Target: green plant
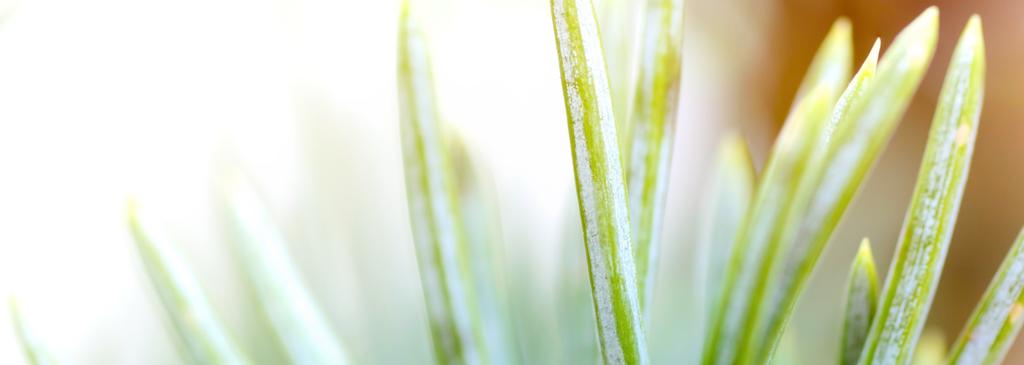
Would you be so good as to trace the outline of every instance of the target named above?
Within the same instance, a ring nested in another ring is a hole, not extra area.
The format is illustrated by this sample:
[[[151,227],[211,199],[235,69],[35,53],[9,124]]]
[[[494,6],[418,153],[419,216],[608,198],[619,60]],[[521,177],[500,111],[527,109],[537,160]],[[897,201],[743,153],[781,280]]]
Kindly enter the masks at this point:
[[[859,362],[863,364],[876,364],[906,363],[910,360],[933,297],[944,262],[966,180],[981,110],[982,90],[985,69],[984,52],[979,17],[973,17],[968,23],[953,55],[935,115],[925,155],[891,268],[888,274],[876,316]]]
[[[284,241],[253,188],[244,182],[240,174],[227,177],[222,195],[232,231],[235,236],[233,240],[246,272],[259,298],[259,302],[290,358],[294,364],[348,364],[347,355],[292,264]]]
[[[509,353],[507,339],[495,339],[508,331],[487,329],[503,325],[497,316],[486,317],[484,313],[494,313],[494,306],[483,308],[482,303],[497,303],[494,292],[487,298],[480,298],[477,294],[498,283],[482,281],[494,280],[488,275],[479,275],[474,266],[487,259],[478,254],[480,243],[474,244],[467,239],[465,216],[461,215],[460,183],[454,170],[453,152],[457,151],[458,141],[446,142],[455,136],[445,136],[439,121],[440,115],[436,105],[430,62],[425,40],[406,2],[400,18],[398,75],[403,158],[405,169],[407,195],[414,238],[436,359],[440,363],[499,363],[512,360],[507,356],[494,356]]]
[[[551,2],[567,113],[569,117],[569,126],[577,189],[594,301],[599,342],[603,360],[612,363],[647,363],[647,350],[641,322],[634,254],[630,241],[631,235],[625,184],[607,78],[597,26],[590,1],[556,1]]]
[[[250,363],[232,339],[221,323],[205,296],[200,285],[171,246],[163,237],[153,233],[154,228],[140,214],[139,209],[134,202],[130,202],[128,209],[128,223],[136,243],[140,258],[158,297],[177,336],[179,346],[183,354],[191,363],[237,365]]]
[[[877,273],[869,240],[863,239],[850,271],[846,301],[840,349],[840,365],[851,365],[857,363],[866,340],[871,323],[875,316],[875,311],[878,301],[878,284]]]
[[[19,308],[17,301],[12,297],[9,301],[9,307],[12,320],[16,335],[24,351],[27,362],[32,365],[50,365],[57,364],[55,359],[26,322]]]
[[[938,10],[930,7],[904,29],[882,55],[880,40],[853,74],[852,26],[846,18],[836,21],[812,61],[762,173],[755,175],[744,140],[732,133],[720,143],[701,222],[701,276],[708,323],[701,360],[703,364],[766,364],[781,358],[779,346],[796,304],[840,220],[898,125],[932,60],[937,39]],[[628,73],[631,55],[622,55],[609,67],[591,0],[551,0],[551,12],[565,106],[583,240],[594,316],[596,348],[582,346],[576,361],[598,360],[606,364],[649,364],[646,323],[652,320],[649,308],[660,239],[682,74],[683,1],[648,0],[644,13],[635,81]],[[950,62],[916,184],[891,267],[879,292],[877,271],[867,238],[861,244],[850,270],[841,332],[839,364],[999,364],[1024,322],[1024,234],[1023,230],[945,360],[942,340],[922,331],[944,263],[968,173],[983,100],[985,59],[980,17],[969,19]],[[511,304],[497,248],[496,211],[487,204],[488,184],[464,142],[441,121],[426,39],[408,3],[403,3],[399,22],[397,83],[406,195],[434,359],[439,364],[522,364],[520,340],[524,335],[509,321]],[[226,177],[221,193],[237,254],[263,311],[292,364],[358,364],[331,328],[290,259],[284,240],[255,192],[239,174]],[[251,361],[223,326],[184,262],[132,203],[128,208],[129,227],[142,263],[187,361],[198,364],[247,364]],[[12,299],[11,314],[27,357],[35,364],[55,363],[28,328]],[[568,312],[589,313],[587,308],[571,308]]]
[[[996,364],[1002,361],[1014,338],[1024,323],[1024,319],[1021,315],[1024,308],[1024,261],[1024,230],[1022,230],[1000,268],[956,342],[950,355],[950,364]]]
[[[755,191],[744,222],[708,222],[707,226],[729,225],[737,232],[727,272],[712,274],[711,292],[719,294],[704,354],[705,364],[752,364],[770,361],[799,296],[837,223],[898,123],[932,58],[939,12],[931,7],[901,33],[879,61],[879,41],[848,85],[852,50],[848,20],[838,20],[815,58]],[[637,117],[617,126],[615,105],[593,8],[589,1],[554,0],[551,4],[589,270],[601,357],[605,363],[647,364],[643,313],[652,264],[656,259],[657,232],[665,173],[676,110],[674,99],[679,80],[681,2],[648,1],[644,48],[641,52],[635,104],[629,106]],[[913,213],[905,230],[918,233],[937,228],[918,224],[955,219],[980,109],[984,63],[979,21],[975,17],[967,26],[947,78],[921,174],[919,190],[911,207],[939,204],[948,208]],[[843,362],[906,363],[910,355],[874,359],[876,335],[866,329],[887,326],[908,334],[907,340],[894,345],[891,350],[908,355],[914,348],[941,263],[949,232],[942,231],[926,236],[938,250],[929,253],[938,259],[910,265],[910,269],[933,273],[926,282],[905,284],[923,286],[924,298],[914,301],[912,325],[898,322],[892,327],[884,314],[872,322],[876,294],[873,264],[866,245],[853,269]],[[723,174],[727,191],[743,196],[745,173]],[[748,207],[723,198],[711,200],[711,208],[745,212]],[[744,171],[742,159],[726,157],[724,171]],[[886,310],[894,289],[888,289],[879,310]],[[617,127],[629,131],[626,138],[617,136]],[[940,229],[951,229],[952,222],[940,225]],[[705,241],[732,239],[710,236]],[[619,157],[625,149],[633,158]]]

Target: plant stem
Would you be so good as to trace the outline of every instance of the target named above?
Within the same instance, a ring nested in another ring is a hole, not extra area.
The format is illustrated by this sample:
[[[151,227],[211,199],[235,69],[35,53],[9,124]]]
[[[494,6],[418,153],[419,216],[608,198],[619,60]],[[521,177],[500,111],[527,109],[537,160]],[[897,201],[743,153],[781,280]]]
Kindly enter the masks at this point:
[[[714,299],[721,296],[730,253],[751,202],[756,182],[754,169],[746,143],[739,134],[729,134],[720,143],[711,177],[708,181],[708,191],[701,203],[702,213],[699,228],[699,265],[703,266],[697,272],[705,277],[695,280],[707,287],[697,290],[697,294],[706,298],[705,309],[700,311],[704,318],[717,318],[719,310],[714,304]],[[710,332],[710,327],[707,323],[703,332]]]
[[[832,109],[830,117],[819,130],[817,135],[807,136],[812,143],[805,161],[805,173],[787,182],[795,190],[789,197],[786,210],[777,218],[783,221],[775,225],[771,238],[767,243],[766,256],[753,271],[752,275],[757,275],[761,283],[753,294],[758,305],[746,324],[747,331],[743,342],[741,363],[758,362],[770,356],[781,337],[783,319],[787,314],[787,306],[796,299],[796,293],[785,291],[795,278],[781,276],[782,270],[790,270],[786,256],[801,253],[788,250],[786,246],[789,241],[785,236],[787,229],[798,224],[804,218],[801,201],[811,194],[807,186],[800,183],[804,180],[813,177],[819,166],[817,159],[826,154],[837,126],[843,122],[854,102],[862,97],[874,74],[877,62],[879,44],[877,40],[871,51]],[[811,273],[807,273],[800,280],[809,277]]]
[[[608,81],[591,0],[552,0],[552,14],[560,66],[576,180],[576,185],[585,240],[602,356],[606,364],[647,364],[648,360],[638,298],[636,272],[630,238],[630,226],[623,172],[620,157]]]
[[[818,67],[811,69],[806,78],[806,85],[813,85],[810,90],[796,100],[778,137],[757,187],[754,198],[745,221],[737,236],[730,259],[722,294],[718,299],[716,307],[721,309],[714,320],[704,353],[704,364],[731,364],[742,360],[742,352],[745,344],[753,339],[753,318],[757,310],[760,292],[767,283],[759,272],[770,265],[772,245],[770,240],[776,236],[797,186],[792,182],[800,180],[817,145],[818,136],[827,124],[829,112],[842,90],[844,81],[836,82],[836,77]],[[814,65],[836,63],[848,65],[840,79],[849,78],[850,30],[840,21],[830,32],[815,58]]]
[[[215,365],[240,365],[250,363],[231,339],[227,331],[216,316],[214,310],[207,300],[199,284],[169,245],[156,235],[140,215],[134,203],[130,201],[128,211],[129,226],[134,238],[137,249],[146,272],[175,330],[187,360],[192,364]]]
[[[17,339],[22,349],[27,364],[34,365],[54,365],[58,364],[45,345],[34,333],[25,321],[15,298],[12,296],[9,300],[9,308],[12,322]]]
[[[982,104],[983,84],[985,63],[983,42],[979,18],[974,17],[967,25],[954,52],[939,99],[928,142],[916,185],[882,295],[877,315],[859,364],[903,364],[909,362],[930,307],[946,256],[967,178]]]
[[[679,104],[678,100],[681,74],[683,26],[683,0],[649,0],[645,11],[646,17],[639,62],[639,72],[630,125],[632,129],[628,169],[628,180],[633,246],[636,265],[641,309],[647,319],[653,290],[653,281],[658,255],[673,142]]]
[[[342,365],[349,363],[347,355],[316,302],[304,283],[299,272],[292,262],[284,239],[271,218],[256,191],[244,181],[240,171],[237,176],[228,177],[223,190],[224,203],[237,251],[250,282],[254,287],[262,308],[265,312],[279,339],[283,344],[293,364],[299,365],[332,364]]]
[[[495,186],[489,170],[475,158],[478,154],[458,133],[450,129],[445,132],[446,151],[454,172],[461,221],[466,233],[472,274],[470,278],[479,301],[481,321],[485,329],[486,346],[491,355],[490,360],[495,364],[518,364],[523,362],[517,348],[516,334],[510,316],[511,315],[509,289],[505,274],[505,258],[499,212],[496,200]]]
[[[862,242],[852,265],[849,276],[847,288],[842,335],[840,346],[839,365],[856,365],[866,339],[875,311],[878,300],[878,281],[875,264],[868,239],[866,237]]]
[[[436,360],[442,364],[488,364],[489,360],[484,331],[475,294],[467,244],[460,217],[456,184],[441,132],[427,44],[411,14],[409,3],[404,2],[400,22],[398,80],[403,158],[410,218]]]
[[[1005,356],[1024,323],[1024,259],[1024,229],[1022,229],[989,286],[969,319],[952,349],[949,358],[948,364],[965,365],[977,364],[994,365],[1002,363]]]

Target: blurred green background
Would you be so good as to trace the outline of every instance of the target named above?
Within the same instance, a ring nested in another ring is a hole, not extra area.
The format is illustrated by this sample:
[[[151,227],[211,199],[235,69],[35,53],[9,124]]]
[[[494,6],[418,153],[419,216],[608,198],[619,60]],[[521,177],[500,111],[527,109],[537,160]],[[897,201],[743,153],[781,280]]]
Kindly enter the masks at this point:
[[[27,317],[61,361],[77,364],[180,364],[158,306],[133,251],[124,218],[124,198],[134,193],[170,232],[235,336],[260,364],[284,362],[279,346],[265,341],[269,333],[225,241],[224,225],[214,206],[214,178],[226,160],[241,160],[256,180],[285,231],[297,264],[358,364],[416,364],[430,361],[427,330],[405,203],[395,89],[395,43],[399,1],[307,0],[0,0],[0,293],[16,293]],[[699,201],[716,143],[724,133],[737,129],[749,141],[757,164],[763,162],[812,55],[831,23],[842,14],[853,20],[857,65],[878,36],[886,47],[898,30],[929,4],[941,7],[940,38],[934,63],[901,126],[836,233],[801,304],[787,340],[804,343],[804,361],[835,357],[844,278],[861,236],[871,237],[881,269],[886,269],[914,182],[942,76],[958,34],[972,12],[983,16],[988,55],[986,99],[972,169],[952,246],[928,325],[954,338],[1024,221],[1024,123],[1024,3],[1017,1],[738,1],[692,0],[688,2],[682,102],[650,339],[652,359],[663,364],[693,363],[699,348],[692,275]],[[473,156],[493,173],[509,279],[517,298],[516,321],[529,335],[525,342],[528,363],[550,363],[566,339],[556,330],[558,278],[568,263],[582,263],[583,251],[562,252],[579,234],[570,155],[548,0],[422,0],[444,118],[467,138]],[[0,364],[21,362],[7,316],[0,317]],[[1006,363],[1024,362],[1024,345],[1017,345]]]

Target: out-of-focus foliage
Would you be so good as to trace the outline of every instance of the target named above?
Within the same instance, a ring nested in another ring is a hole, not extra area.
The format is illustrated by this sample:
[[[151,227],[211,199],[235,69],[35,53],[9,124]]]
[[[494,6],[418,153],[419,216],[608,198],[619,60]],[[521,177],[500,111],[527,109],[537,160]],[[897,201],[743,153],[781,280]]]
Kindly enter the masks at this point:
[[[9,301],[9,306],[11,317],[17,337],[20,342],[26,361],[31,365],[54,365],[58,364],[46,347],[32,330],[23,317],[16,300],[12,297]]]
[[[340,342],[305,285],[293,263],[282,238],[256,192],[239,174],[226,178],[224,189],[225,209],[234,235],[235,247],[259,299],[259,303],[275,330],[278,338],[283,344],[293,364],[301,365],[330,364],[346,365],[349,361]]]
[[[398,124],[407,206],[428,329],[435,364],[515,364],[527,362],[649,364],[650,323],[666,322],[650,313],[660,246],[677,242],[661,242],[671,163],[680,111],[679,96],[683,75],[684,4],[682,0],[602,1],[597,8],[590,0],[550,0],[555,49],[550,56],[559,67],[576,198],[568,223],[551,298],[514,296],[515,288],[547,286],[507,275],[506,254],[489,171],[442,116],[426,34],[409,2],[402,2],[397,41]],[[704,365],[795,364],[806,351],[798,334],[786,329],[815,270],[836,270],[818,264],[833,234],[905,114],[936,52],[939,12],[932,6],[908,24],[884,51],[877,40],[855,74],[851,20],[842,17],[833,24],[810,64],[762,171],[756,173],[746,141],[737,133],[721,140],[698,211],[698,236],[695,310],[701,323],[668,323],[672,326],[698,326]],[[843,327],[835,336],[839,352],[839,364],[998,364],[1024,323],[1024,231],[1020,234],[948,355],[942,335],[924,329],[952,236],[967,179],[983,102],[986,62],[980,17],[969,20],[953,53],[938,102],[916,184],[893,259],[881,290],[871,247],[865,238],[850,267],[843,315],[832,318]],[[359,346],[346,346],[306,284],[278,226],[249,182],[231,177],[221,191],[236,254],[255,294],[256,303],[291,362],[298,364],[359,364]],[[128,210],[129,227],[142,265],[186,361],[197,364],[249,364],[251,351],[236,344],[186,263],[132,204]],[[26,357],[33,364],[54,364],[45,343],[35,336],[12,300],[12,319]],[[523,320],[523,312],[537,319],[539,301],[555,305],[552,322],[535,326],[553,329],[560,340],[547,345]],[[540,346],[553,349],[552,354],[533,356]]]
[[[249,364],[248,360],[229,335],[208,301],[197,279],[192,274],[168,242],[154,230],[133,201],[129,203],[128,214],[129,226],[134,238],[142,265],[145,270],[174,330],[185,359],[194,364],[229,365]]]

